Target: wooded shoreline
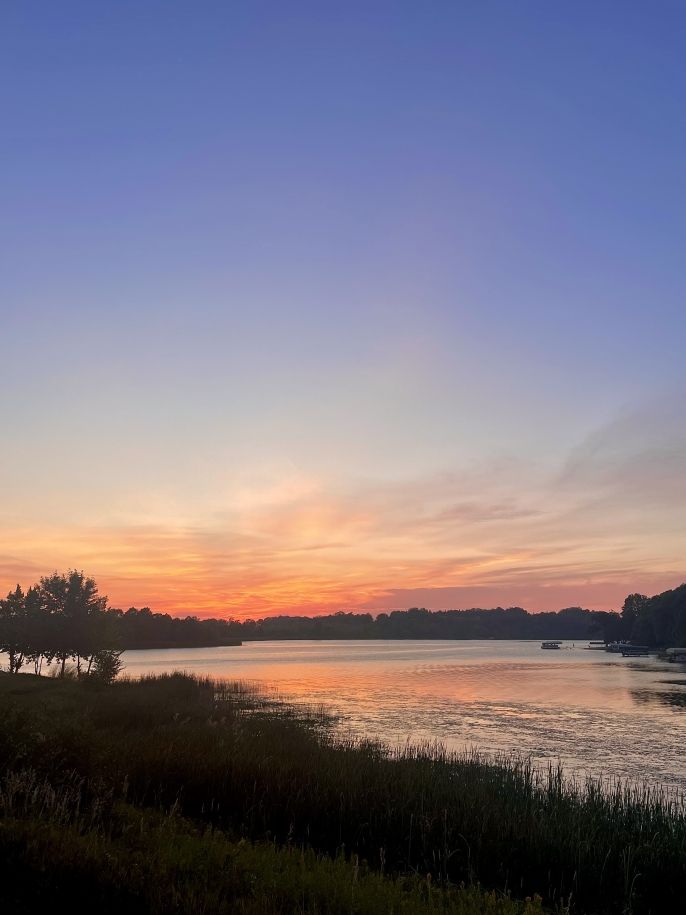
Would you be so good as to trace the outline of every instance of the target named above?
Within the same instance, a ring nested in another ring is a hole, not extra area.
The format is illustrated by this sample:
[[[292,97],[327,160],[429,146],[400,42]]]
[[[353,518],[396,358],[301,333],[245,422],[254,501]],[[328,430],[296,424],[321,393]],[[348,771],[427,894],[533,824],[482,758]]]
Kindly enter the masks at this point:
[[[75,570],[60,574],[52,573],[24,591],[19,585],[0,602],[0,653],[6,654],[10,673],[27,668],[41,674],[44,665],[57,664],[63,674],[68,661],[76,664],[77,672],[111,677],[116,671],[119,652],[127,650],[235,646],[251,641],[292,640],[400,640],[412,639],[453,640],[493,639],[514,640],[630,640],[655,648],[686,644],[686,584],[651,598],[638,594],[628,595],[620,613],[569,607],[556,612],[529,613],[521,607],[431,611],[420,607],[380,614],[345,612],[308,617],[274,616],[256,620],[182,618],[133,607],[125,611],[108,606],[107,598],[100,595],[94,580]]]

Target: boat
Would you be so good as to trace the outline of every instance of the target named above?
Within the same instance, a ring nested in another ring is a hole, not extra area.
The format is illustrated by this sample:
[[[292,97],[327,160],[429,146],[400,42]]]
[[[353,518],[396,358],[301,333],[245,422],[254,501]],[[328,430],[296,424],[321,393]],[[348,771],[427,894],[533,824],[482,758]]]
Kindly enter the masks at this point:
[[[641,646],[626,644],[620,649],[623,657],[630,657],[645,656],[649,654],[651,650],[649,646]]]
[[[591,640],[585,650],[601,650],[603,651],[607,649],[607,643],[603,640]]]
[[[543,641],[541,645],[541,649],[545,649],[552,650],[560,649],[561,645],[561,641],[555,640],[548,641]]]
[[[686,662],[686,647],[674,647],[666,649],[665,654],[668,661],[672,663],[681,662]]]

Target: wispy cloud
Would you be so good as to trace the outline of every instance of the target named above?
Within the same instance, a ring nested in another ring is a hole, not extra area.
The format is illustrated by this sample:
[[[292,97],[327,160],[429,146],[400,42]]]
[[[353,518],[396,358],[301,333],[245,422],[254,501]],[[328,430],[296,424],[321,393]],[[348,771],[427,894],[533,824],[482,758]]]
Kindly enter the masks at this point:
[[[282,481],[236,488],[220,508],[175,523],[167,517],[150,524],[4,526],[0,539],[0,581],[8,587],[54,568],[76,565],[97,576],[115,604],[148,604],[175,612],[235,615],[327,611],[344,607],[381,609],[419,603],[433,607],[506,604],[542,609],[580,603],[595,607],[617,607],[626,591],[638,588],[650,591],[678,583],[686,574],[686,414],[681,400],[670,400],[622,417],[595,432],[573,449],[559,469],[543,474],[538,466],[514,459],[402,481],[363,481],[336,486],[289,471]]]

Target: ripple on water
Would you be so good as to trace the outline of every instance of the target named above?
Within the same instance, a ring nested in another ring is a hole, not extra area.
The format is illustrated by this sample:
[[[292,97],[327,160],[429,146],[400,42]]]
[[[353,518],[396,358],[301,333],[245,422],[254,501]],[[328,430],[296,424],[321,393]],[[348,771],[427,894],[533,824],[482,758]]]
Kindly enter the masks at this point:
[[[240,647],[160,652],[126,652],[124,658],[129,675],[179,669],[235,679],[247,679],[261,686],[276,687],[282,695],[298,702],[320,704],[339,715],[339,727],[348,733],[403,744],[408,740],[440,740],[452,749],[474,748],[490,754],[517,753],[542,764],[559,759],[570,774],[618,777],[686,789],[686,682],[671,665],[651,658],[629,659],[571,648],[550,658],[537,643],[488,641],[482,642],[292,642],[248,643]]]

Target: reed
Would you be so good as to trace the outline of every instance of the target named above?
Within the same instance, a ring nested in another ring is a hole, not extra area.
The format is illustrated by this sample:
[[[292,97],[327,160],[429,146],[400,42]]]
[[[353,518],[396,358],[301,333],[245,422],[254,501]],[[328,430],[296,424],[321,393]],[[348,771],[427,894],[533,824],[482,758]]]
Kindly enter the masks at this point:
[[[650,913],[678,911],[686,878],[686,819],[682,801],[645,786],[568,781],[558,766],[539,772],[525,760],[453,753],[438,744],[397,748],[341,738],[324,712],[297,708],[245,686],[172,674],[102,688],[30,677],[0,677],[0,762],[5,772],[31,771],[55,790],[72,790],[76,778],[81,806],[125,803],[138,810],[173,810],[206,829],[220,829],[228,842],[245,839],[282,849],[307,848],[331,861],[355,862],[379,876],[431,875],[432,886],[478,885],[522,899],[540,894],[548,907],[587,913]]]
[[[103,805],[97,797],[84,804],[77,779],[57,789],[28,769],[5,777],[0,786],[0,900],[15,915],[54,908],[57,900],[68,901],[70,908],[84,906],[105,915],[119,915],[124,910],[133,915],[168,915],[172,913],[230,915],[381,915],[544,915],[539,900],[513,901],[505,896],[473,887],[446,888],[434,885],[430,876],[406,875],[392,878],[373,871],[356,857],[332,859],[301,847],[231,840],[222,831],[183,819],[174,807],[169,811],[142,810],[120,800]]]

